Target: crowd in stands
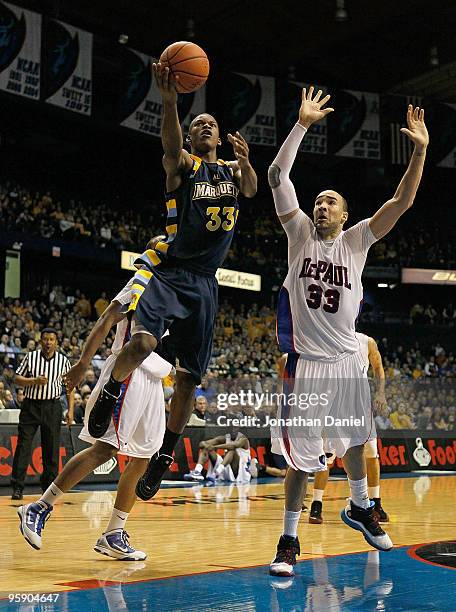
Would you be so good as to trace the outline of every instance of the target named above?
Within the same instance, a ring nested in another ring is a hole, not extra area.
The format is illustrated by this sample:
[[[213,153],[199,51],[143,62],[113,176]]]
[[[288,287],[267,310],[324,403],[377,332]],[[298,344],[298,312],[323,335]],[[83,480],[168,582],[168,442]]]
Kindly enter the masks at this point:
[[[99,247],[121,250],[141,251],[152,236],[163,233],[165,222],[165,208],[162,200],[147,204],[147,209],[139,210],[128,207],[122,210],[102,202],[84,202],[56,197],[49,192],[39,193],[15,184],[7,183],[0,186],[0,226],[3,232],[15,232],[30,235],[92,244]],[[235,240],[224,267],[236,267],[241,264],[244,271],[257,273],[270,277],[273,283],[283,278],[286,269],[287,245],[282,229],[277,221],[272,204],[256,202],[254,206],[245,206],[238,220]],[[454,231],[435,220],[410,227],[402,226],[399,231],[395,230],[371,248],[368,259],[368,265],[392,266],[396,265],[452,268],[456,266],[456,237]]]
[[[215,330],[212,359],[206,376],[198,390],[193,424],[215,423],[221,412],[217,403],[217,396],[242,390],[261,393],[277,391],[278,360],[280,356],[275,339],[275,311],[269,307],[256,305],[235,307],[227,303],[221,303]],[[456,393],[456,360],[450,346],[446,347],[437,342],[428,347],[391,345],[386,337],[377,341],[385,366],[388,411],[377,417],[378,429],[397,428],[440,429],[449,431],[455,429]],[[24,301],[10,298],[0,301],[0,409],[20,408],[23,400],[23,391],[14,385],[14,373],[26,353],[37,348],[41,329],[49,325],[57,330],[60,349],[74,362],[79,358],[83,344],[96,320],[108,305],[106,294],[102,293],[93,301],[77,290],[71,295],[58,285],[40,299]],[[83,382],[75,392],[75,421],[81,423],[88,397],[96,382],[101,368],[110,351],[114,337],[113,329],[95,356]],[[240,416],[255,414],[251,405],[229,407],[230,413]],[[168,401],[173,392],[173,378],[169,377],[164,382],[165,396]],[[263,406],[261,416],[274,415],[275,406]]]

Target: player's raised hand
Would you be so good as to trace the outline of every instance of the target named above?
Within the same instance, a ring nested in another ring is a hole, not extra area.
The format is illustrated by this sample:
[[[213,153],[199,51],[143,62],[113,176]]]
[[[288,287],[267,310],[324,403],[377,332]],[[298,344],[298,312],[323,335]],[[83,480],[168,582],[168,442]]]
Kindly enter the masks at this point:
[[[69,393],[83,380],[86,368],[82,363],[78,361],[62,378],[64,384],[67,392]]]
[[[331,107],[323,108],[330,98],[329,94],[321,98],[323,92],[320,90],[314,95],[314,88],[312,85],[307,93],[306,88],[303,88],[301,106],[299,112],[299,123],[308,129],[312,124],[320,120],[335,110]]]
[[[178,80],[178,77],[174,78],[170,72],[169,68],[164,66],[160,62],[152,64],[152,69],[155,80],[163,100],[165,103],[176,104],[178,98],[175,84]]]
[[[228,141],[232,144],[233,148],[234,154],[241,170],[243,167],[247,167],[250,164],[249,159],[249,149],[248,145],[246,141],[242,136],[238,130],[234,135],[228,133]]]
[[[426,148],[429,143],[429,135],[424,120],[424,109],[417,107],[413,108],[413,106],[409,104],[407,112],[407,128],[401,128],[401,132],[405,134],[415,145],[417,147]]]

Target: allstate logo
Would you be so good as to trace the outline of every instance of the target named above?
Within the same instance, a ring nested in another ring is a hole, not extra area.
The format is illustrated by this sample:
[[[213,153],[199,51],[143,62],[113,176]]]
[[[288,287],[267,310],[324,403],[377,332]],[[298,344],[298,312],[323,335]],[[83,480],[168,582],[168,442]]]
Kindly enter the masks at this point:
[[[416,448],[413,453],[413,457],[420,467],[426,467],[430,464],[431,460],[431,455],[428,450],[424,448],[423,443],[421,438],[416,438]]]

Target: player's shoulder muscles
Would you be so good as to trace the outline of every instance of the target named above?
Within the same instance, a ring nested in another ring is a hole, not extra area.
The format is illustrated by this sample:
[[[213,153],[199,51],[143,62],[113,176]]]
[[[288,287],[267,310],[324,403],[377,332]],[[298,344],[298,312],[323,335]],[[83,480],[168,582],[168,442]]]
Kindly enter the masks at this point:
[[[166,173],[166,187],[167,191],[172,191],[180,187],[182,175],[189,171],[193,165],[193,161],[188,151],[182,149],[179,155],[175,157],[173,156],[164,155],[162,159],[162,163]]]

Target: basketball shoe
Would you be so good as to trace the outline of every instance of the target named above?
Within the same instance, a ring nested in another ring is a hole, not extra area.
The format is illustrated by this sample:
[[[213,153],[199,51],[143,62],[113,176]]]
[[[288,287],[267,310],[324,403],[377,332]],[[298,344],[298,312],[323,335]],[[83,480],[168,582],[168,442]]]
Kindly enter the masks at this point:
[[[162,480],[167,470],[173,462],[173,458],[171,456],[164,454],[160,454],[157,452],[151,459],[145,472],[136,485],[136,495],[142,500],[147,501],[153,497],[158,491]]]
[[[374,507],[374,511],[378,514],[380,523],[385,523],[389,522],[389,517],[388,515],[383,508],[381,504],[381,498],[373,498],[372,501],[373,501],[375,505]]]
[[[370,501],[370,507],[366,509],[361,508],[355,505],[350,498],[349,503],[341,512],[341,518],[348,526],[363,533],[364,537],[368,543],[378,550],[387,551],[393,547],[392,541],[386,532],[380,527],[379,522],[378,515],[374,510],[374,502]]]
[[[191,481],[204,481],[204,476],[199,472],[194,471],[196,470],[191,470],[191,471],[183,476],[184,480]]]
[[[319,524],[323,523],[322,510],[322,502],[320,501],[312,501],[311,508],[309,516],[309,523],[314,524]]]
[[[105,434],[109,427],[111,421],[113,409],[114,409],[119,397],[112,394],[103,387],[100,392],[96,401],[90,413],[88,421],[88,430],[90,435],[94,438],[100,438]]]
[[[288,577],[294,576],[294,566],[296,563],[296,556],[300,554],[300,546],[298,537],[293,537],[286,535],[281,535],[277,548],[276,556],[270,565],[269,572],[270,575]]]
[[[43,501],[39,501],[21,506],[16,510],[20,520],[20,529],[22,534],[28,543],[34,548],[38,550],[41,549],[42,539],[41,534],[53,508],[54,507]]]
[[[103,533],[96,543],[94,550],[102,554],[119,560],[138,561],[144,560],[148,557],[146,553],[135,549],[130,546],[128,533],[123,529],[119,528]]]

